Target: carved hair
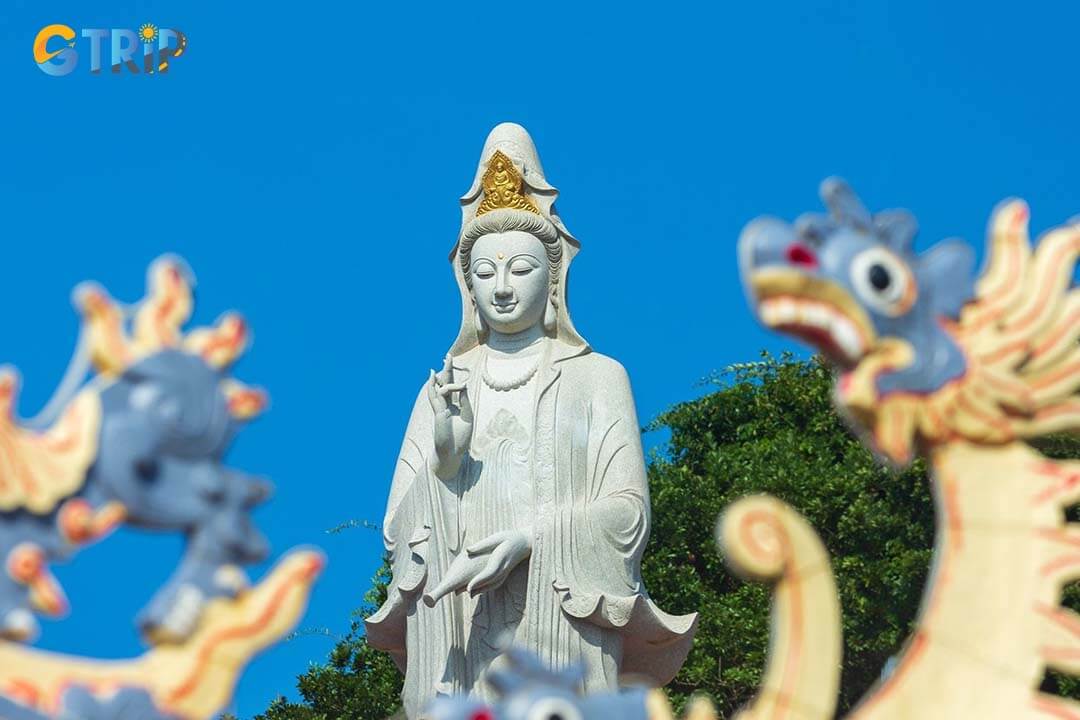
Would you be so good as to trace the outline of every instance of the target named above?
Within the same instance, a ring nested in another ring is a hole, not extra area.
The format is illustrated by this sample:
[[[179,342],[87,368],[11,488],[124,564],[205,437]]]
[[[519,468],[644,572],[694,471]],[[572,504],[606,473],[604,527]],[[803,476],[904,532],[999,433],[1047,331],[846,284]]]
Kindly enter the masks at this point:
[[[545,218],[532,212],[510,209],[497,209],[475,218],[463,230],[458,252],[459,261],[466,285],[471,291],[472,287],[471,268],[471,250],[476,241],[484,235],[517,231],[525,232],[532,235],[541,241],[545,248],[548,260],[550,285],[554,287],[559,281],[562,266],[563,250],[559,232],[553,224]]]

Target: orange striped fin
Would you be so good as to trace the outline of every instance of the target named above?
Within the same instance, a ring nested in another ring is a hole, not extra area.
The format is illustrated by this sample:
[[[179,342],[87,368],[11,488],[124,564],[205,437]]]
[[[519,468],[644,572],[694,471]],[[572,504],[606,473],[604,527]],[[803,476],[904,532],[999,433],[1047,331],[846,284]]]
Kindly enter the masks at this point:
[[[191,332],[184,342],[184,349],[199,355],[209,364],[218,368],[225,368],[231,366],[247,347],[249,336],[247,325],[242,316],[236,313],[227,313],[219,319],[213,328],[199,328]]]
[[[135,316],[133,326],[135,344],[145,352],[178,347],[181,341],[181,328],[191,316],[193,303],[191,285],[186,268],[175,258],[166,257],[155,261],[148,271],[147,294]]]
[[[83,486],[88,468],[96,458],[101,410],[98,395],[92,391],[84,391],[71,402],[59,420],[46,432],[36,432],[19,427],[12,414],[17,388],[17,376],[11,369],[0,370],[0,511],[26,510],[41,515],[51,512],[60,501],[71,495]]]
[[[248,420],[262,413],[269,404],[269,398],[266,392],[259,388],[252,388],[234,380],[227,380],[222,382],[222,389],[225,394],[230,414],[238,420]]]

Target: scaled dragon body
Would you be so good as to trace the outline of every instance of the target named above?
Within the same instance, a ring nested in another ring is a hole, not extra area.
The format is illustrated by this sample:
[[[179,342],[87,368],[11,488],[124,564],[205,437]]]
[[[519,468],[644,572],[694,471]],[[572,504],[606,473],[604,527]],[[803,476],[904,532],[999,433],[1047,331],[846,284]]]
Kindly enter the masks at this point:
[[[1080,704],[1038,691],[1047,668],[1080,675],[1080,616],[1060,606],[1062,585],[1080,577],[1080,526],[1065,522],[1065,509],[1080,500],[1080,462],[1048,460],[1024,441],[1032,437],[1080,428],[1080,293],[1072,283],[1080,243],[1080,225],[1052,229],[1033,247],[1027,235],[1028,209],[1021,201],[1005,201],[991,218],[986,269],[972,284],[973,254],[960,242],[946,242],[919,256],[913,253],[914,219],[901,210],[870,215],[844,183],[830,179],[821,190],[830,214],[805,216],[792,225],[768,218],[748,224],[740,240],[741,271],[759,318],[768,326],[810,341],[837,366],[836,402],[877,451],[898,465],[921,453],[930,461],[939,519],[935,563],[917,626],[897,666],[850,715],[861,720],[936,718],[1080,719]],[[832,718],[839,667],[839,618],[834,587],[816,539],[798,535],[798,518],[776,501],[754,497],[732,507],[721,526],[721,538],[734,564],[755,576],[779,579],[774,615],[774,643],[767,680],[758,699],[744,711],[746,718]]]
[[[250,509],[269,496],[269,484],[223,464],[223,456],[236,432],[265,406],[265,394],[230,379],[228,369],[247,344],[245,325],[237,315],[225,315],[215,327],[181,332],[193,308],[189,273],[180,261],[164,257],[150,267],[147,295],[131,318],[100,287],[80,287],[75,300],[84,317],[84,348],[95,371],[47,431],[30,430],[14,418],[16,376],[10,368],[0,372],[0,610],[0,719],[82,718],[208,718],[226,703],[241,668],[256,651],[281,637],[298,619],[323,561],[316,552],[290,554],[258,587],[249,590],[242,566],[265,559],[268,545],[249,520]],[[139,629],[156,648],[134,661],[105,663],[38,653],[22,645],[37,634],[36,614],[63,615],[68,601],[49,568],[122,524],[186,534],[188,547],[179,567],[138,618]]]

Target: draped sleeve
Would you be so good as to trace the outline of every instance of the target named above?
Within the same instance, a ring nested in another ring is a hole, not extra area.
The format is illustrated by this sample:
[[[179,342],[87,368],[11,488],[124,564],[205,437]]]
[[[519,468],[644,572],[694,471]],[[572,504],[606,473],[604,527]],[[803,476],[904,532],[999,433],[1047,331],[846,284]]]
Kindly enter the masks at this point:
[[[416,604],[425,587],[438,585],[453,553],[457,551],[461,534],[459,478],[444,482],[434,474],[433,411],[428,401],[426,382],[417,394],[396,463],[383,525],[383,536],[392,571],[385,603],[365,621],[367,639],[372,646],[389,652],[403,671],[407,664],[424,668],[418,675],[441,675],[457,622],[451,603],[440,603],[433,609]],[[454,358],[454,370],[468,379],[477,353],[473,351]],[[428,689],[413,687],[413,691],[423,694]]]
[[[595,354],[567,362],[556,404],[557,429],[555,435],[560,457],[556,459],[550,520],[544,520],[538,534],[556,548],[553,589],[558,593],[562,610],[570,616],[619,631],[623,638],[623,672],[645,674],[663,685],[674,676],[688,652],[697,618],[696,614],[676,616],[665,613],[650,600],[641,578],[641,558],[649,537],[650,517],[648,489],[640,429],[626,371],[614,360]]]
[[[431,535],[431,524],[428,518],[428,495],[429,457],[433,449],[431,440],[433,415],[427,399],[426,385],[421,387],[415,402],[396,463],[383,525],[383,539],[392,570],[387,599],[377,611],[365,620],[368,641],[374,646],[389,652],[400,667],[404,669],[406,654],[406,617],[409,602],[426,581]]]

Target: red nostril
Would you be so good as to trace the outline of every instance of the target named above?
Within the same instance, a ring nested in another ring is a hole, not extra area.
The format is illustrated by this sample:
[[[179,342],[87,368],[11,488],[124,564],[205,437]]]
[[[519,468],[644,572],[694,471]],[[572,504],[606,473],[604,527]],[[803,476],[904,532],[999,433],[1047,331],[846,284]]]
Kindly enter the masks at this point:
[[[787,260],[793,265],[807,267],[812,269],[817,268],[818,262],[815,253],[808,247],[800,242],[795,242],[788,246],[786,253]]]

